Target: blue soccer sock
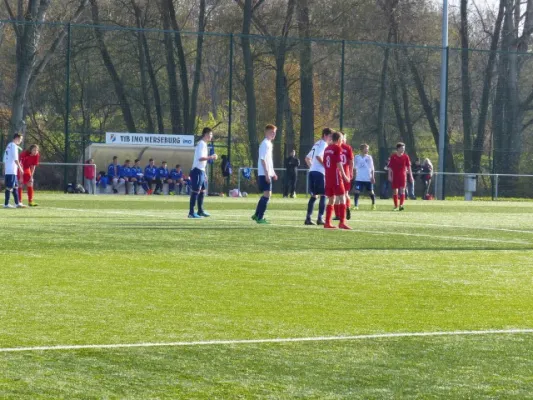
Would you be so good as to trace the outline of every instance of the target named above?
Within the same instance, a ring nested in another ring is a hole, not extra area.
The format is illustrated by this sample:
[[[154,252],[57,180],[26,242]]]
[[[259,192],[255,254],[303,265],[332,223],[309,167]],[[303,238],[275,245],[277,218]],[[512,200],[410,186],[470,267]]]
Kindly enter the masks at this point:
[[[178,184],[178,194],[181,194],[182,193],[183,185],[184,184]]]
[[[145,182],[143,182],[142,185],[142,187],[145,193],[147,193],[149,189],[148,184]]]
[[[175,188],[175,183],[173,182],[171,183],[169,183],[169,192],[174,192]]]
[[[6,189],[5,192],[5,205],[6,207],[9,203],[10,197],[10,192],[11,194],[10,190]]]
[[[18,192],[17,188],[14,188],[13,191],[13,197],[16,205],[20,204],[19,203],[19,199]]]
[[[198,193],[194,192],[192,192],[190,198],[190,209],[189,214],[191,215],[195,213],[194,209],[198,198]]]
[[[313,213],[315,203],[317,199],[315,198],[317,197],[310,197],[308,204],[307,215],[306,219],[310,219]]]
[[[269,200],[269,198],[264,196],[262,196],[259,201],[258,206],[256,213],[257,217],[259,220],[264,218],[265,211],[266,211]]]
[[[203,204],[205,195],[205,191],[204,193],[203,191],[198,194],[197,203],[198,201],[198,212],[201,213],[205,210],[203,210]]]
[[[318,219],[322,219],[325,211],[326,201],[326,196],[322,195],[320,198],[319,205]]]
[[[354,196],[354,206],[357,207],[358,207],[359,197],[359,193],[355,193]]]

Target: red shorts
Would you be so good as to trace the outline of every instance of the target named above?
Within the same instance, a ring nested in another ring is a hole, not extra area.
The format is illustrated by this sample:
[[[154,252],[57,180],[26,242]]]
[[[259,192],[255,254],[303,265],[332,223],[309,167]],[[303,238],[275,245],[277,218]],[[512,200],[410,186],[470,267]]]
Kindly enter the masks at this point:
[[[20,172],[18,172],[18,176],[19,184],[23,184],[26,185],[30,182],[31,178],[31,172],[28,170],[24,170],[24,172],[22,176],[21,176]]]
[[[343,196],[345,193],[345,187],[343,183],[341,181],[340,185],[332,185],[330,186],[326,184],[325,193],[326,197]]]
[[[392,189],[404,189],[406,186],[406,177],[398,177],[397,179],[393,178],[392,185]]]
[[[345,182],[343,183],[344,185],[345,191],[346,193],[350,193],[352,186],[351,182]]]

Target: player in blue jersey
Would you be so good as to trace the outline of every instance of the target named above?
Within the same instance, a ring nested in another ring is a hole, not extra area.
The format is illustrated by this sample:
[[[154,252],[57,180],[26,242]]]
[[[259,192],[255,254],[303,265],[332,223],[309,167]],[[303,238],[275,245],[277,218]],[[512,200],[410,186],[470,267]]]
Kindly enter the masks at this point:
[[[317,224],[320,225],[324,225],[323,215],[324,215],[326,203],[325,188],[325,170],[323,160],[324,151],[331,141],[331,135],[333,131],[329,128],[324,128],[322,132],[322,137],[319,141],[315,143],[313,147],[306,157],[305,160],[309,168],[309,191],[311,196],[308,203],[307,216],[306,214],[305,225],[316,225],[312,220],[312,217],[314,206],[318,196],[320,196]]]
[[[23,169],[19,159],[19,146],[22,141],[22,134],[15,134],[13,137],[13,141],[9,143],[4,152],[3,158],[5,190],[5,199],[4,208],[25,208],[26,206],[21,203],[18,194],[18,186],[17,175],[18,173],[23,174]],[[11,193],[13,193],[13,197],[15,202],[15,207],[9,204]]]
[[[193,163],[190,175],[191,185],[190,208],[188,218],[195,218],[208,217],[211,215],[203,209],[203,205],[205,194],[206,184],[206,166],[208,161],[213,160],[217,160],[218,156],[216,154],[208,155],[208,143],[212,141],[213,133],[210,128],[203,128],[201,139],[200,139],[196,146]],[[198,213],[195,212],[196,203],[198,206]]]
[[[164,160],[161,165],[158,169],[157,171],[156,186],[156,193],[154,194],[163,194],[163,184],[167,183],[169,186],[169,192],[173,190],[173,182],[171,178],[170,177],[170,172],[168,169],[168,163]]]
[[[135,174],[134,189],[134,193],[137,194],[138,192],[138,186],[141,185],[146,195],[148,192],[149,188],[147,184],[144,179],[144,175],[142,167],[140,165],[140,160],[136,159],[132,168],[133,173]]]
[[[258,178],[259,190],[263,192],[263,195],[260,199],[257,205],[255,214],[251,217],[259,224],[268,224],[268,221],[264,217],[272,192],[272,181],[277,180],[277,176],[274,170],[273,159],[272,155],[273,151],[273,146],[272,142],[275,138],[277,129],[276,125],[268,124],[265,128],[265,138],[261,143],[259,148],[258,167]]]
[[[175,190],[171,190],[172,194],[176,194],[180,195],[182,192],[183,187],[184,183],[184,177],[183,172],[181,168],[181,165],[177,164],[174,169],[173,168],[170,172],[170,177],[173,181],[172,188]],[[175,189],[177,185],[177,193]]]
[[[129,194],[130,184],[130,183],[133,185],[135,177],[135,173],[133,169],[131,167],[131,163],[129,159],[126,159],[121,169],[120,174],[120,179],[124,179],[125,185],[125,195]]]
[[[107,174],[108,180],[112,185],[113,193],[118,193],[118,186],[123,184],[126,182],[122,176],[122,167],[118,163],[118,157],[114,155],[112,163],[108,166],[108,170]]]
[[[148,188],[148,190],[147,194],[151,195],[154,191],[151,186],[156,184],[157,174],[157,168],[154,163],[154,159],[150,158],[152,159],[149,159],[149,164],[145,167],[144,172],[144,178]]]

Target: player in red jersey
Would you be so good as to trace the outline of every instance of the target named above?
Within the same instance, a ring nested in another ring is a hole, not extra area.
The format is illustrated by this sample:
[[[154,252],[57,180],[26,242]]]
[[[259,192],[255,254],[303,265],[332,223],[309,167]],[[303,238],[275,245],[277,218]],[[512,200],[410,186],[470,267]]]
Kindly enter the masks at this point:
[[[33,200],[34,191],[33,187],[34,177],[33,179],[36,166],[39,165],[40,157],[39,150],[39,146],[33,143],[27,150],[23,151],[20,155],[20,162],[22,166],[23,170],[22,177],[19,171],[18,179],[20,183],[20,187],[18,188],[20,201],[22,202],[22,185],[26,185],[28,195],[29,205],[33,207],[38,205]]]
[[[346,143],[346,135],[340,131],[341,135],[341,143],[342,155],[341,159],[343,166],[344,171],[349,180],[349,181],[344,183],[345,191],[346,216],[348,220],[351,218],[350,208],[351,204],[350,194],[352,185],[351,183],[354,177],[354,156],[352,147]]]
[[[405,152],[405,144],[400,142],[396,146],[396,153],[392,154],[390,158],[388,173],[388,180],[392,183],[394,206],[394,211],[403,211],[404,209],[403,205],[405,198],[405,189],[407,181],[407,173],[409,173],[410,179],[413,180],[410,158]],[[398,196],[399,198],[399,209],[398,206]]]
[[[352,229],[346,223],[345,184],[350,181],[344,170],[342,163],[341,134],[335,131],[332,135],[332,143],[325,149],[323,158],[325,170],[325,193],[328,199],[328,204],[326,208],[326,219],[324,227],[328,229],[336,229],[331,223],[333,211],[335,210],[340,219],[339,229]]]

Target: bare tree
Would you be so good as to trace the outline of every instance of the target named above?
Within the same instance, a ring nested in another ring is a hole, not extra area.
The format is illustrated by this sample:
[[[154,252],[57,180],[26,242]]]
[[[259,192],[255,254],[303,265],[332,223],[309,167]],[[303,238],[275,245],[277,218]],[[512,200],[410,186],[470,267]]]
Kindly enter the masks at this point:
[[[91,10],[93,21],[96,26],[94,30],[100,52],[105,66],[113,82],[114,88],[119,101],[125,123],[129,132],[136,132],[135,124],[123,82],[117,72],[104,40],[104,35],[101,28],[99,27],[100,23],[99,12],[97,0],[90,0],[91,4]]]

